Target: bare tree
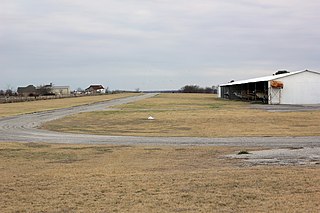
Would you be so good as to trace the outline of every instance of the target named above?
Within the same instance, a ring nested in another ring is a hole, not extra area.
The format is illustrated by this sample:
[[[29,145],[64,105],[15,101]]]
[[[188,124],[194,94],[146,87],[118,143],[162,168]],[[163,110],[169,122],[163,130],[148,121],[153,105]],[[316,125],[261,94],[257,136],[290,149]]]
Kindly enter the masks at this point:
[[[76,90],[76,91],[81,92],[85,91],[80,87],[79,86]]]
[[[5,95],[8,96],[12,96],[13,94],[13,93],[12,89],[8,89],[5,91]]]
[[[14,93],[14,88],[9,84],[7,84],[5,92],[6,97],[7,96],[12,96]]]
[[[39,95],[54,95],[52,92],[52,88],[50,86],[46,85],[42,86],[44,85],[40,85],[37,90]]]
[[[213,93],[213,88],[211,87],[207,87],[203,88],[197,85],[187,85],[183,87],[179,90],[183,93]]]
[[[106,87],[105,89],[105,93],[108,94],[110,93],[109,87]]]

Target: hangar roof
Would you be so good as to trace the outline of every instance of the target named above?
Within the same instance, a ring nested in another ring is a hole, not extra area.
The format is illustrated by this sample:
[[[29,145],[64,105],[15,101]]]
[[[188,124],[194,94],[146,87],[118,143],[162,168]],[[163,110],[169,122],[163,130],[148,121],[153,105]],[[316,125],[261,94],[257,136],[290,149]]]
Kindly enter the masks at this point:
[[[304,72],[311,72],[313,73],[320,74],[320,73],[314,71],[305,70],[301,71],[298,71],[282,74],[275,75],[262,77],[250,79],[245,80],[235,81],[230,83],[218,85],[221,86],[228,86],[242,84],[251,83],[260,82],[269,81],[285,77],[293,75]]]

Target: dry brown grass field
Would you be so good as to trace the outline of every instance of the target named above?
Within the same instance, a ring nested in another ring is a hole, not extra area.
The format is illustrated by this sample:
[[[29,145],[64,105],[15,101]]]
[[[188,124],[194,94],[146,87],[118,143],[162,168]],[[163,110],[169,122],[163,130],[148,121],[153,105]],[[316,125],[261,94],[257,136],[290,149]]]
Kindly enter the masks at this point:
[[[151,212],[320,212],[320,183],[319,166],[289,166],[283,167],[271,166],[247,167],[237,160],[224,159],[223,155],[238,152],[240,147],[197,147],[175,146],[121,146],[99,145],[67,145],[32,143],[1,143],[0,144],[0,206],[1,212]]]
[[[112,111],[107,111],[84,113],[75,115],[47,123],[43,128],[66,132],[95,134],[116,135],[155,136],[181,136],[204,137],[222,137],[245,136],[316,136],[320,135],[320,110],[300,112],[269,112],[250,108],[250,104],[237,101],[230,101],[218,99],[212,95],[192,94],[161,94],[154,97],[137,102],[123,105]],[[146,120],[151,114],[156,120]]]
[[[136,93],[120,93],[122,94],[102,95],[92,96],[88,96],[69,98],[58,99],[46,100],[33,101],[29,102],[14,103],[0,104],[0,117],[3,117],[15,115],[35,112],[42,111],[64,108],[81,105],[94,103],[97,102],[120,98],[136,95],[139,95]]]

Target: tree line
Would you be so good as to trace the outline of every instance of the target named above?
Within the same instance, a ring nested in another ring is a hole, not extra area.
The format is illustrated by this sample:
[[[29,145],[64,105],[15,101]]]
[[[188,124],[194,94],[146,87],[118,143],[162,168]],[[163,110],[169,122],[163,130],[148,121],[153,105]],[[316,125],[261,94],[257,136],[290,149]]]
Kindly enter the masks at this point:
[[[7,89],[5,90],[0,90],[0,96],[17,96],[18,95],[17,92],[11,89]]]
[[[215,86],[209,87],[201,87],[197,85],[186,85],[180,89],[180,92],[183,93],[211,93],[216,94],[217,92],[217,88]]]
[[[181,88],[178,92],[185,93],[211,93],[216,94],[217,92],[217,88],[216,86],[208,87],[201,87],[197,85],[185,85],[185,86]],[[11,89],[4,90],[0,90],[0,96],[16,96],[18,95],[17,92],[10,88]],[[44,86],[39,86],[39,88],[38,89],[40,94],[50,94],[50,89]],[[110,92],[107,88],[106,93],[110,93]],[[78,89],[78,91],[83,91],[80,89]],[[114,92],[117,93],[117,91]],[[121,92],[123,92],[122,90]]]

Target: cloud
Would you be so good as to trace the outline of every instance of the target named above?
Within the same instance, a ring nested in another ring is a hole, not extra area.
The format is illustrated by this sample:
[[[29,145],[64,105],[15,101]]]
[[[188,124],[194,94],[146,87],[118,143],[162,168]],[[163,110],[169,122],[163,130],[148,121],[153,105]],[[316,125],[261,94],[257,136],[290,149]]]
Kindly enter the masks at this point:
[[[320,70],[318,62],[320,48],[316,45],[320,34],[320,28],[317,27],[320,16],[318,12],[320,5],[319,1],[311,0],[304,2],[296,0],[269,1],[255,0],[232,0],[220,1],[214,0],[188,1],[178,0],[174,1],[164,0],[110,0],[106,1],[98,0],[91,1],[77,0],[46,0],[40,1],[4,0],[0,9],[0,73],[7,77],[0,80],[0,88],[9,83],[16,86],[44,81],[56,81],[76,87],[104,78],[109,82],[119,82],[111,84],[116,88],[135,88],[140,83],[149,87],[140,89],[165,88],[169,85],[179,89],[182,83],[191,80],[198,84],[210,83],[209,77],[212,78],[212,85],[228,80],[233,76],[247,78],[273,73],[277,69],[308,69]],[[154,78],[160,79],[153,84],[148,84]],[[16,73],[14,77],[9,73]]]

